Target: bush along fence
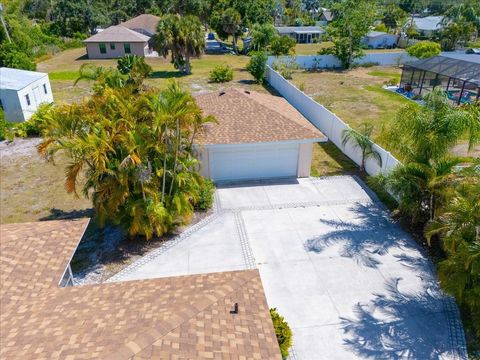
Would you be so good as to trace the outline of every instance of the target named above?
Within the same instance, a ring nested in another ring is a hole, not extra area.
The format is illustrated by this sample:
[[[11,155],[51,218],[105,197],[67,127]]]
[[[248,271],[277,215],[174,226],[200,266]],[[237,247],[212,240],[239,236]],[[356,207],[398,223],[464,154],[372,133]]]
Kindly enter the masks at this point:
[[[294,57],[282,56],[280,57],[270,56],[267,63],[270,67],[277,60],[294,59],[300,68],[305,69],[337,68],[341,68],[341,61],[334,55],[299,55]],[[396,65],[398,66],[418,60],[417,58],[409,56],[406,52],[389,52],[387,53],[369,53],[362,57],[355,60],[353,64],[358,65],[374,64],[376,65],[387,66]]]
[[[343,146],[342,143],[342,131],[350,127],[333,113],[328,110],[322,105],[315,101],[284,78],[269,66],[267,66],[267,79],[268,83],[325,135],[347,156],[357,164],[360,165],[361,161],[361,151],[353,146],[350,142]],[[387,173],[401,163],[387,151],[374,143],[374,149],[380,154],[382,161],[381,165],[375,160],[370,158],[366,160],[365,167],[366,173],[370,175],[376,175],[380,173]]]

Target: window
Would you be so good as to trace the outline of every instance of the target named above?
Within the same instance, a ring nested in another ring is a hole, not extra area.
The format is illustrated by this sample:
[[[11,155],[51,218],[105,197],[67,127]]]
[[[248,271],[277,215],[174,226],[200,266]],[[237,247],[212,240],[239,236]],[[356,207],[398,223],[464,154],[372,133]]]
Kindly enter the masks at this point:
[[[3,110],[4,110],[4,107],[0,98],[0,109]]]
[[[130,54],[131,52],[130,44],[129,43],[125,43],[124,46],[124,51],[126,54]]]
[[[44,95],[45,94],[47,94],[48,93],[46,84],[43,84]]]
[[[25,97],[26,101],[28,106],[32,105],[31,104],[30,98],[28,94],[26,94]]]
[[[111,50],[115,50],[115,43],[110,43],[110,48]]]
[[[106,45],[103,43],[99,43],[99,49],[101,54],[106,54]]]

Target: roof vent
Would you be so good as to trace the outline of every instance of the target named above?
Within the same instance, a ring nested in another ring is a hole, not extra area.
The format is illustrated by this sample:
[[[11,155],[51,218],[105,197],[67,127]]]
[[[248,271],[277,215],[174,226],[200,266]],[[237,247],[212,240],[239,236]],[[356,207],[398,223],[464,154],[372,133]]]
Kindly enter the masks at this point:
[[[219,94],[219,96],[221,96],[225,94],[225,91],[221,91]]]
[[[239,310],[239,308],[238,303],[234,303],[234,308],[231,310],[230,311],[231,314],[238,314]]]
[[[247,94],[250,94],[250,91],[247,90],[243,91]]]

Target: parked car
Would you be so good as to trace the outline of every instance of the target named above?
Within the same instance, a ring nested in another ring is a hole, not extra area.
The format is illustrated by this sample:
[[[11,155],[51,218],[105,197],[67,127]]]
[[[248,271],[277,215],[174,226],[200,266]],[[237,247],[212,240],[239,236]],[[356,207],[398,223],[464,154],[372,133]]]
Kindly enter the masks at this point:
[[[465,51],[467,52],[465,53],[470,54],[475,54],[480,55],[480,48],[471,48]]]
[[[211,33],[208,33],[207,38],[207,40],[215,40],[215,34],[213,32],[209,32]]]

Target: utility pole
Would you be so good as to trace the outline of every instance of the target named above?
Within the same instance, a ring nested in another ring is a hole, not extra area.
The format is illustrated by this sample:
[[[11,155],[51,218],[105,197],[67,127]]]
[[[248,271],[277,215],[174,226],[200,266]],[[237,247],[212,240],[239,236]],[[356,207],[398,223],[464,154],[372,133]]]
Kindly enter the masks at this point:
[[[12,42],[10,37],[9,34],[8,30],[6,26],[6,24],[3,17],[3,4],[0,3],[0,20],[2,24],[5,31],[6,35],[7,38],[10,43]]]

